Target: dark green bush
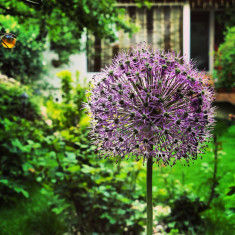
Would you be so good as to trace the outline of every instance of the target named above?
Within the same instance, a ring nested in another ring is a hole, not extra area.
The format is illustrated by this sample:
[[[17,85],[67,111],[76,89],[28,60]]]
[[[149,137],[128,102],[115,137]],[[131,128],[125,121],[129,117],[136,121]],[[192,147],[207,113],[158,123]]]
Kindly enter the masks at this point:
[[[27,87],[22,85],[18,82],[13,79],[9,79],[5,76],[0,74],[0,114],[1,118],[7,118],[12,119],[12,117],[24,118],[24,119],[32,121],[42,119],[40,116],[40,107],[37,98],[33,95],[31,90]]]
[[[9,208],[20,201],[26,200],[26,205],[32,198],[32,188],[37,187],[41,188],[47,197],[46,208],[35,212],[38,222],[34,217],[30,220],[27,215],[25,220],[21,219],[27,226],[28,231],[34,230],[46,235],[53,234],[54,225],[63,221],[62,228],[66,227],[68,232],[74,231],[89,234],[95,232],[99,234],[138,234],[142,229],[145,219],[144,213],[133,206],[134,202],[143,200],[141,193],[133,193],[139,168],[136,168],[134,163],[128,163],[123,171],[108,160],[98,159],[94,152],[95,148],[89,137],[88,118],[81,109],[81,104],[85,99],[85,89],[78,84],[73,89],[71,75],[68,71],[61,73],[63,98],[61,103],[56,103],[51,99],[46,102],[48,114],[39,112],[39,102],[35,103],[30,90],[16,82],[11,82],[6,79],[0,85],[2,95],[1,100],[2,104],[0,138],[0,197],[3,204]],[[22,104],[18,96],[26,90],[28,94],[27,105],[23,111]],[[50,231],[44,219],[49,218],[53,225]],[[18,231],[26,231],[24,226]],[[41,229],[38,228],[41,223]]]
[[[235,25],[234,27],[228,28],[226,33],[225,36],[225,42],[220,45],[217,53],[216,54],[216,58],[215,65],[217,66],[217,70],[215,70],[215,75],[214,73],[215,81],[215,86],[218,88],[226,88],[230,92],[231,88],[235,87],[235,48],[234,44],[235,38]]]
[[[13,49],[9,50],[0,45],[0,69],[1,73],[13,78],[19,81],[23,84],[30,84],[34,81],[39,79],[42,72],[45,72],[43,61],[42,53],[45,49],[45,40],[38,40],[37,38],[39,34],[39,28],[36,24],[31,24],[19,25],[17,21],[14,17],[0,15],[0,28],[2,32],[4,31],[14,33],[17,37],[16,45]]]
[[[170,230],[170,228],[174,228],[178,229],[181,233],[186,233],[190,232],[190,234],[199,233],[205,231],[205,222],[201,217],[201,212],[204,211],[206,206],[205,203],[198,198],[194,199],[192,199],[186,195],[183,195],[177,199],[172,203],[171,207],[171,211],[170,215],[165,218],[164,221],[168,226],[168,233]]]
[[[38,176],[40,181],[48,183],[53,189],[55,195],[67,202],[67,206],[55,203],[53,210],[61,216],[65,213],[72,214],[74,218],[70,221],[73,225],[75,230],[84,234],[90,234],[94,232],[101,234],[113,233],[114,234],[138,234],[142,229],[142,225],[144,222],[144,215],[133,209],[133,202],[142,196],[133,193],[134,184],[132,174],[136,174],[138,169],[133,168],[133,164],[129,164],[126,170],[122,172],[107,160],[102,160],[97,157],[94,152],[95,148],[89,138],[88,117],[82,112],[81,107],[82,102],[85,101],[85,89],[78,84],[73,89],[71,75],[68,71],[64,71],[59,74],[62,82],[62,101],[59,105],[51,100],[47,101],[48,112],[53,124],[53,128],[57,130],[57,139],[54,137],[48,138],[48,143],[54,150],[47,154],[37,162],[38,166],[41,170]]]
[[[39,156],[41,153],[37,151],[43,141],[43,132],[42,127],[44,124],[40,115],[39,105],[36,102],[30,90],[14,80],[1,75],[0,80],[0,127],[0,175],[0,198],[1,203],[14,203],[22,196],[29,197],[28,189],[31,187],[30,185],[35,183],[34,172],[34,168],[31,162],[32,158]]]

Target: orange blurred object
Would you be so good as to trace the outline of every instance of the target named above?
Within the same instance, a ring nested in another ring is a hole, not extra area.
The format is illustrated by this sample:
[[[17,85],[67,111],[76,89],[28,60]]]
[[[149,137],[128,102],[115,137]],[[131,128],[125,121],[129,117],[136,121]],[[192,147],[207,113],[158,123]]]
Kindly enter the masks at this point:
[[[16,38],[11,34],[4,34],[1,38],[1,42],[4,47],[7,48],[13,48],[15,46],[16,42]]]
[[[28,171],[32,173],[36,172],[35,169],[31,168],[29,168]]]
[[[229,114],[229,120],[235,120],[235,115],[233,114]]]

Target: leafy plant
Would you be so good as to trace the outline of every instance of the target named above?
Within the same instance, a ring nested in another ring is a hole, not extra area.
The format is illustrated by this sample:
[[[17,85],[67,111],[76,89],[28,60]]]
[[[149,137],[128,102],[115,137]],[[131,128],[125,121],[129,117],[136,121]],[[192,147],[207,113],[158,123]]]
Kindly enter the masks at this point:
[[[56,235],[61,235],[65,233],[67,229],[65,221],[60,217],[56,216],[56,215],[51,209],[47,202],[52,199],[52,195],[48,194],[42,193],[39,185],[35,187],[31,187],[29,195],[30,199],[25,199],[21,198],[16,203],[9,205],[1,206],[0,215],[1,220],[0,227],[1,235],[11,235],[16,233],[17,230],[17,235],[34,235],[38,234],[49,235],[53,234]]]
[[[171,212],[169,216],[164,219],[164,223],[168,224],[168,231],[170,231],[170,228],[176,228],[181,232],[190,232],[197,233],[202,232],[202,230],[204,226],[203,221],[200,215],[200,213],[204,210],[205,206],[205,204],[198,198],[191,200],[188,196],[184,195],[175,200],[171,206]]]
[[[2,0],[0,4],[1,14],[4,18],[7,15],[12,15],[19,24],[24,24],[29,29],[36,25],[38,29],[36,35],[31,31],[33,37],[36,36],[37,42],[39,44],[47,38],[49,40],[51,47],[59,56],[59,60],[53,62],[58,66],[69,61],[69,56],[82,50],[81,43],[82,35],[87,31],[95,34],[100,38],[105,38],[113,42],[116,38],[116,31],[121,28],[128,32],[132,32],[132,24],[127,23],[124,16],[124,9],[115,6],[116,2],[115,0],[84,0],[80,1],[76,0],[69,0],[65,2],[64,0],[58,0],[44,1],[41,7],[34,7],[31,5],[27,5],[17,0]],[[19,33],[15,32],[18,37],[24,37],[25,31]],[[142,4],[146,4],[145,0]]]
[[[28,189],[30,184],[34,184],[33,175],[33,167],[30,162],[30,160],[36,148],[40,147],[41,135],[42,131],[37,129],[42,123],[39,116],[39,109],[31,95],[30,91],[27,99],[25,91],[29,90],[21,85],[12,79],[10,81],[5,77],[1,75],[0,86],[1,95],[0,100],[0,150],[1,154],[0,159],[0,198],[3,203],[14,203],[20,195],[27,197],[29,196]]]
[[[227,31],[225,35],[225,42],[220,45],[217,53],[216,54],[216,58],[215,65],[216,65],[218,69],[214,71],[214,77],[216,77],[215,84],[217,88],[221,88],[219,87],[225,88],[229,90],[234,87],[235,87],[235,69],[234,71],[235,65],[235,49],[234,45],[235,37],[235,25],[234,27],[228,28],[227,27]]]
[[[78,84],[73,89],[72,82],[71,73],[67,71],[63,71],[57,75],[61,78],[62,86],[62,102],[57,104],[50,100],[47,103],[48,111],[54,127],[53,128],[57,130],[56,134],[47,138],[48,144],[53,150],[42,158],[38,159],[38,174],[37,179],[41,182],[48,184],[53,190],[55,196],[74,206],[75,212],[72,206],[65,207],[57,203],[52,203],[53,210],[62,217],[64,213],[73,214],[74,218],[70,222],[76,231],[88,234],[95,232],[100,234],[105,233],[120,233],[124,231],[124,234],[136,233],[142,230],[143,219],[143,213],[138,213],[138,209],[134,209],[134,201],[141,198],[141,195],[132,195],[133,188],[135,183],[130,175],[129,171],[136,173],[139,169],[133,170],[133,166],[129,166],[129,170],[121,173],[119,166],[116,170],[109,169],[113,165],[106,161],[98,159],[94,152],[96,148],[92,143],[88,135],[89,131],[87,124],[88,117],[81,112],[81,105],[85,98],[85,89]],[[76,115],[77,121],[73,120]]]
[[[12,77],[19,81],[23,84],[28,84],[34,81],[39,79],[42,72],[45,72],[43,61],[42,53],[46,48],[45,44],[45,40],[37,40],[39,33],[39,28],[36,24],[26,25],[28,26],[19,24],[15,18],[11,16],[6,16],[0,15],[0,27],[7,32],[14,33],[17,37],[17,42],[15,48],[10,50],[7,50],[1,46],[0,49],[0,71],[7,76]]]
[[[49,99],[46,104],[48,116],[53,120],[53,124],[54,128],[61,129],[59,130],[66,129],[72,127],[76,127],[79,123],[81,118],[85,116],[82,110],[82,102],[85,102],[85,93],[86,89],[79,84],[79,74],[77,77],[76,81],[73,81],[71,72],[67,71],[62,71],[56,75],[61,79],[62,103],[54,103],[53,99]]]

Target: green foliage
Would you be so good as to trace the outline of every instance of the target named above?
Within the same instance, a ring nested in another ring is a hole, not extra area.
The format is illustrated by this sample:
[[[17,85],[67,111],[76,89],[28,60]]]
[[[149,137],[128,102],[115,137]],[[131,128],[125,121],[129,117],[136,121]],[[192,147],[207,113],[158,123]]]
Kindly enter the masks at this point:
[[[94,154],[94,149],[87,137],[87,132],[84,130],[76,136],[72,130],[66,135],[74,135],[69,137],[77,145],[67,142],[66,146],[61,147],[62,152],[64,152],[64,156],[52,152],[39,162],[39,166],[45,173],[42,178],[42,182],[46,182],[52,187],[55,194],[60,198],[72,203],[77,213],[71,212],[71,207],[61,207],[61,205],[53,204],[54,210],[60,217],[66,212],[74,213],[74,222],[72,222],[77,232],[88,234],[95,232],[99,234],[106,233],[120,233],[126,230],[126,234],[136,231],[137,232],[141,230],[141,226],[144,222],[144,213],[138,215],[132,207],[132,202],[139,198],[138,194],[133,195],[132,190],[129,186],[132,179],[126,171],[119,175],[114,169],[109,169],[107,162],[99,160]],[[127,169],[133,170],[130,165]],[[41,180],[41,174],[39,173],[39,180]],[[54,155],[54,162],[51,160]],[[122,218],[125,214],[125,219]]]
[[[216,17],[221,28],[225,28],[223,29],[229,28],[234,26],[235,22],[235,16],[233,10],[229,9],[222,12],[218,12],[216,13]]]
[[[6,77],[2,76],[0,82],[0,90],[1,94],[0,101],[0,150],[1,154],[0,159],[0,194],[1,202],[4,203],[15,202],[17,198],[17,195],[27,197],[29,196],[28,191],[29,183],[33,183],[33,166],[29,163],[35,150],[38,146],[37,141],[40,141],[40,136],[43,132],[37,127],[40,127],[39,109],[31,95],[33,95],[29,92],[30,97],[26,100],[22,95],[28,88],[21,86],[16,82],[13,79],[9,82]]]
[[[228,28],[226,33],[225,36],[225,42],[220,45],[217,53],[216,54],[216,59],[215,64],[218,68],[215,72],[214,76],[218,78],[218,79],[215,84],[217,88],[226,88],[229,90],[234,87],[235,87],[235,48],[234,44],[235,38],[235,25],[234,27]]]
[[[0,214],[1,221],[0,226],[1,235],[10,235],[14,234],[21,235],[32,235],[36,234],[51,235],[61,235],[65,233],[67,228],[62,218],[56,216],[54,212],[52,212],[50,207],[47,202],[51,200],[51,195],[41,193],[38,186],[30,189],[30,199],[21,199],[17,201],[17,204],[6,206],[1,207]]]
[[[37,99],[36,99],[28,87],[20,85],[20,83],[19,83],[13,79],[7,79],[7,77],[0,74],[0,113],[1,118],[8,118],[12,119],[14,116],[32,121],[36,119],[40,120],[40,110]]]
[[[136,212],[132,207],[132,202],[139,198],[139,195],[132,195],[133,186],[130,187],[133,177],[130,177],[129,171],[135,173],[139,171],[133,169],[133,164],[127,165],[124,172],[120,172],[120,169],[115,170],[112,163],[97,158],[94,152],[96,147],[92,145],[91,141],[88,136],[89,130],[87,127],[88,121],[88,117],[81,112],[81,104],[85,99],[85,89],[81,88],[79,84],[73,88],[71,74],[67,71],[63,71],[57,75],[61,78],[62,86],[62,102],[56,105],[51,99],[47,103],[48,111],[54,127],[57,131],[56,135],[56,139],[52,136],[47,138],[49,146],[53,146],[53,150],[38,160],[38,165],[39,169],[37,179],[39,181],[50,185],[57,197],[73,204],[76,212],[73,221],[70,221],[73,225],[77,232],[88,234],[95,232],[99,234],[104,233],[120,233],[125,230],[127,235],[131,232],[139,232],[142,228],[141,226],[144,222],[144,215]],[[59,216],[63,216],[63,213],[75,213],[71,210],[71,206],[64,207],[57,203],[53,203],[53,209]],[[76,115],[78,121],[73,121]],[[122,219],[125,213],[126,220]]]
[[[116,40],[116,31],[121,28],[128,32],[132,31],[132,25],[126,22],[124,18],[124,9],[115,6],[116,0],[66,0],[68,1],[60,0],[43,1],[43,5],[39,8],[38,7],[34,8],[23,3],[17,0],[1,0],[0,6],[1,14],[14,16],[20,24],[23,24],[27,26],[36,25],[39,29],[39,33],[36,33],[37,37],[37,42],[42,41],[46,38],[48,38],[51,44],[51,48],[59,55],[59,60],[56,64],[67,63],[70,55],[78,52],[81,48],[81,43],[80,41],[84,32],[88,31],[91,33],[96,35],[101,38],[105,38],[111,41]],[[17,37],[26,32],[15,32]]]
[[[79,74],[77,74],[77,78],[75,84],[73,80],[71,72],[67,71],[62,71],[56,75],[61,79],[61,83],[62,103],[55,103],[52,99],[48,100],[46,104],[47,108],[47,112],[49,117],[53,122],[54,128],[62,130],[68,128],[72,127],[76,127],[79,123],[81,118],[83,117],[86,119],[82,110],[82,102],[86,102],[85,95],[86,88],[82,87],[79,83]]]
[[[178,229],[181,233],[184,232],[190,232],[190,234],[197,234],[204,231],[205,224],[201,217],[200,213],[205,210],[205,203],[201,201],[200,200],[199,198],[193,199],[190,198],[186,195],[182,195],[182,196],[178,198],[172,203],[171,208],[171,214],[162,220],[168,225],[168,229],[173,228],[174,228]]]
[[[65,71],[59,74],[62,80],[62,92],[64,96],[61,103],[55,103],[51,100],[47,101],[48,115],[44,113],[40,117],[41,121],[33,118],[37,109],[37,105],[27,107],[25,111],[30,107],[33,109],[26,118],[24,113],[13,112],[9,118],[1,117],[0,147],[1,154],[0,161],[0,193],[1,201],[9,207],[22,200],[32,200],[31,189],[33,185],[39,185],[42,189],[43,194],[47,197],[46,209],[37,211],[30,221],[30,226],[19,228],[19,234],[30,234],[31,230],[39,231],[44,234],[56,234],[53,227],[49,231],[45,217],[54,224],[59,223],[57,217],[64,221],[62,225],[70,232],[75,231],[87,234],[94,232],[99,233],[119,233],[128,234],[132,233],[137,234],[141,231],[145,220],[144,210],[140,211],[136,207],[136,200],[143,204],[143,194],[132,194],[135,187],[136,178],[140,168],[133,163],[125,165],[125,171],[121,171],[120,165],[115,166],[112,162],[98,159],[94,152],[95,148],[88,137],[87,118],[80,110],[81,103],[85,98],[85,88],[81,88],[79,84],[73,88],[71,74]],[[1,88],[6,100],[14,100],[25,88],[16,83],[5,81]],[[4,102],[6,114],[11,108],[11,102]],[[23,221],[28,225],[28,217],[17,220],[16,225]],[[12,233],[4,226],[5,235]],[[33,104],[30,94],[28,104]],[[74,116],[79,118],[74,122]],[[38,216],[38,221],[34,220]],[[39,229],[39,224],[43,226]],[[18,109],[18,103],[15,108]]]
[[[144,230],[146,210],[145,201],[146,171],[141,162],[127,161],[121,161],[116,164],[111,159],[99,159],[95,153],[96,148],[89,137],[89,117],[81,111],[81,105],[85,98],[85,88],[72,78],[68,71],[63,71],[57,75],[61,78],[63,98],[61,102],[55,102],[50,98],[42,104],[39,97],[35,97],[29,88],[21,85],[12,79],[1,76],[0,89],[1,94],[0,101],[0,202],[0,230],[4,235],[13,234],[15,230],[20,234],[43,234],[47,235],[68,233],[95,234],[141,234]],[[178,164],[172,168],[154,166],[153,173],[153,201],[155,217],[155,227],[162,225],[161,234],[229,234],[235,224],[234,209],[235,196],[234,191],[234,173],[233,166],[235,126],[224,120],[218,120],[215,133],[218,137],[218,167],[215,182],[213,177],[215,161],[213,144],[209,145],[205,157],[188,168]],[[208,202],[213,182],[215,183],[215,192],[208,207]],[[21,101],[20,97],[24,93],[28,93],[28,99]],[[25,212],[21,217],[21,210]]]
[[[72,89],[72,84],[71,84],[73,80],[72,81],[72,76],[71,72],[67,71],[63,71],[57,74],[57,75],[60,79],[61,77],[61,82],[62,96],[65,101],[65,103],[69,103],[71,99],[71,95],[70,93]]]
[[[7,76],[12,77],[19,81],[23,84],[27,84],[39,79],[42,72],[44,72],[42,53],[45,49],[45,40],[37,40],[39,33],[39,27],[33,24],[22,25],[18,24],[17,20],[13,17],[9,16],[0,15],[0,29],[3,28],[7,32],[14,33],[17,37],[17,42],[15,48],[10,50],[7,49],[2,46],[0,48],[0,71]]]

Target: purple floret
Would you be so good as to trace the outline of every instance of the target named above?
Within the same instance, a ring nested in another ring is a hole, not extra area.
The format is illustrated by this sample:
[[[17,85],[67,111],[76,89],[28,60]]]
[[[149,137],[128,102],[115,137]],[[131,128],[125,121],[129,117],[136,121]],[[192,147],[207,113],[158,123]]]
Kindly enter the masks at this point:
[[[214,125],[214,108],[211,106],[214,99],[214,90],[210,87],[208,78],[204,73],[197,70],[192,62],[186,62],[184,58],[177,55],[173,52],[152,51],[144,42],[135,46],[129,53],[122,52],[114,59],[111,65],[102,70],[102,72],[94,76],[91,85],[90,94],[86,107],[91,118],[92,135],[99,154],[106,157],[113,156],[119,156],[122,158],[129,158],[134,156],[138,160],[143,157],[144,161],[151,156],[154,162],[159,163],[161,159],[164,165],[173,165],[178,160],[184,160],[188,163],[190,159],[195,159],[202,154],[207,142],[211,139],[212,135],[210,133]]]

